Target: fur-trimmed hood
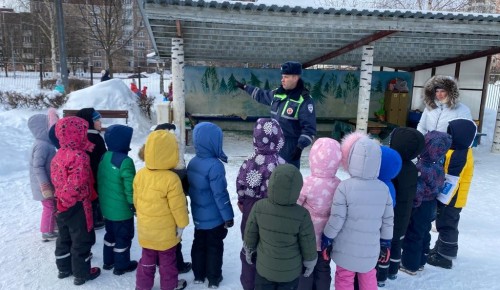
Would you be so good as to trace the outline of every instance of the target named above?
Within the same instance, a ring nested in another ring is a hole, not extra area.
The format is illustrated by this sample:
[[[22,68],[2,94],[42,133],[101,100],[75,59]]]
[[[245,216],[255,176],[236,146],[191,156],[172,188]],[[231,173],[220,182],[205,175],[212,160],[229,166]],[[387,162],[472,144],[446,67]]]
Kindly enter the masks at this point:
[[[458,84],[456,80],[449,76],[440,75],[436,75],[428,80],[424,86],[424,94],[422,97],[424,102],[429,109],[433,109],[437,108],[435,93],[436,87],[444,88],[448,93],[448,106],[453,109],[457,105],[459,97],[459,93]]]

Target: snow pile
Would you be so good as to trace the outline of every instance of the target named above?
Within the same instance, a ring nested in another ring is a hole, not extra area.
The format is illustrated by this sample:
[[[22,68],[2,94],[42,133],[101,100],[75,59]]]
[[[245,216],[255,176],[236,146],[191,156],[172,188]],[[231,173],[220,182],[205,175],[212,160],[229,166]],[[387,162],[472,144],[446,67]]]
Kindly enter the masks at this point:
[[[60,111],[62,117],[62,109],[75,109],[77,110],[88,107],[92,107],[98,111],[101,110],[129,110],[128,126],[133,127],[135,132],[141,132],[149,130],[152,124],[151,121],[142,114],[137,104],[137,95],[132,92],[122,80],[118,79],[113,79],[108,81],[102,82],[87,88],[76,91],[70,94],[67,102]],[[125,119],[109,119],[103,118],[102,120],[104,128],[112,124],[125,124]]]

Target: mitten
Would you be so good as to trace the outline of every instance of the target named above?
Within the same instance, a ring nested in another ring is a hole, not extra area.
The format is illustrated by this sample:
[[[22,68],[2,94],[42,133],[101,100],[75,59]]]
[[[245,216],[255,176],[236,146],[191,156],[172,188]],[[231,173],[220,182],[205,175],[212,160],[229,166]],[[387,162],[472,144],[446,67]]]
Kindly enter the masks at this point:
[[[235,81],[235,87],[236,87],[243,90],[245,89],[245,84],[241,83],[242,82]]]
[[[391,240],[387,240],[381,239],[380,242],[380,253],[379,257],[378,262],[382,263],[386,263],[389,261],[390,257]]]
[[[135,216],[136,214],[136,210],[134,204],[129,204],[129,207],[131,211]]]
[[[299,147],[296,147],[293,152],[291,158],[291,160],[296,160],[300,159],[302,151],[303,150]]]
[[[54,193],[53,188],[50,183],[42,183],[40,186],[40,188],[42,195],[44,198],[45,199],[53,198],[54,197]]]
[[[245,256],[245,257],[247,264],[251,265],[253,264],[252,259],[255,252],[255,250],[251,249],[244,244],[244,248],[243,248]]]
[[[326,249],[333,244],[333,239],[332,239],[328,237],[323,233],[321,239],[321,249],[322,251]]]
[[[49,189],[46,189],[41,192],[43,197],[45,198],[43,199],[47,199],[55,197],[54,196],[53,190]]]
[[[227,228],[231,228],[234,224],[234,220],[232,219],[227,221],[226,221],[224,225],[224,228],[229,229]]]
[[[176,235],[177,239],[181,239],[184,228],[178,228],[177,226],[176,231]]]
[[[313,272],[317,261],[317,257],[313,260],[307,261],[303,261],[303,264],[305,268],[304,273],[303,272],[304,277],[309,277],[312,273]]]

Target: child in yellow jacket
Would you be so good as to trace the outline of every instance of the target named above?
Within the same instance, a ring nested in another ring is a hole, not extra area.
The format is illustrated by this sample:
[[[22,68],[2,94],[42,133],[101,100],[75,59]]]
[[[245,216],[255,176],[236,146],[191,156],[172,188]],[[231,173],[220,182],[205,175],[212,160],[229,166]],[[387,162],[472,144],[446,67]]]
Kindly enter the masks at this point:
[[[186,201],[181,182],[177,174],[170,170],[178,164],[178,146],[174,134],[164,130],[151,132],[147,139],[144,152],[145,166],[136,174],[133,185],[134,191],[134,203],[137,215],[137,226],[139,243],[143,249],[137,270],[136,281],[136,289],[140,290],[153,288],[156,265],[159,265],[161,289],[171,290],[186,288],[186,280],[178,280],[178,272],[175,261],[176,253],[176,247],[181,238],[183,230],[189,223]]]
[[[477,131],[477,127],[473,121],[468,119],[456,119],[449,122],[447,132],[452,138],[452,144],[446,155],[444,170],[446,174],[446,178],[442,193],[438,194],[438,201],[436,223],[436,227],[439,235],[435,245],[428,257],[427,263],[431,265],[447,269],[452,269],[452,260],[457,257],[458,247],[458,225],[462,208],[465,207],[470,186],[473,174],[474,164],[473,156],[471,147]]]

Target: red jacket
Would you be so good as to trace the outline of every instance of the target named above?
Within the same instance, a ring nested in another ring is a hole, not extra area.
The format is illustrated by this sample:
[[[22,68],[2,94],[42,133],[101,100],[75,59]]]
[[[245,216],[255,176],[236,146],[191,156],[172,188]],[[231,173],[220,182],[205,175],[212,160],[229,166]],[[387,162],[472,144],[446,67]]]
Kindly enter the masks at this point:
[[[56,136],[59,140],[61,147],[57,152],[51,163],[51,177],[55,190],[58,211],[63,212],[75,205],[75,204],[81,200],[85,213],[88,232],[93,228],[91,198],[93,186],[93,179],[90,164],[90,159],[85,151],[92,151],[94,145],[87,140],[87,133],[88,125],[86,121],[78,117],[66,117],[57,122],[55,130]]]

